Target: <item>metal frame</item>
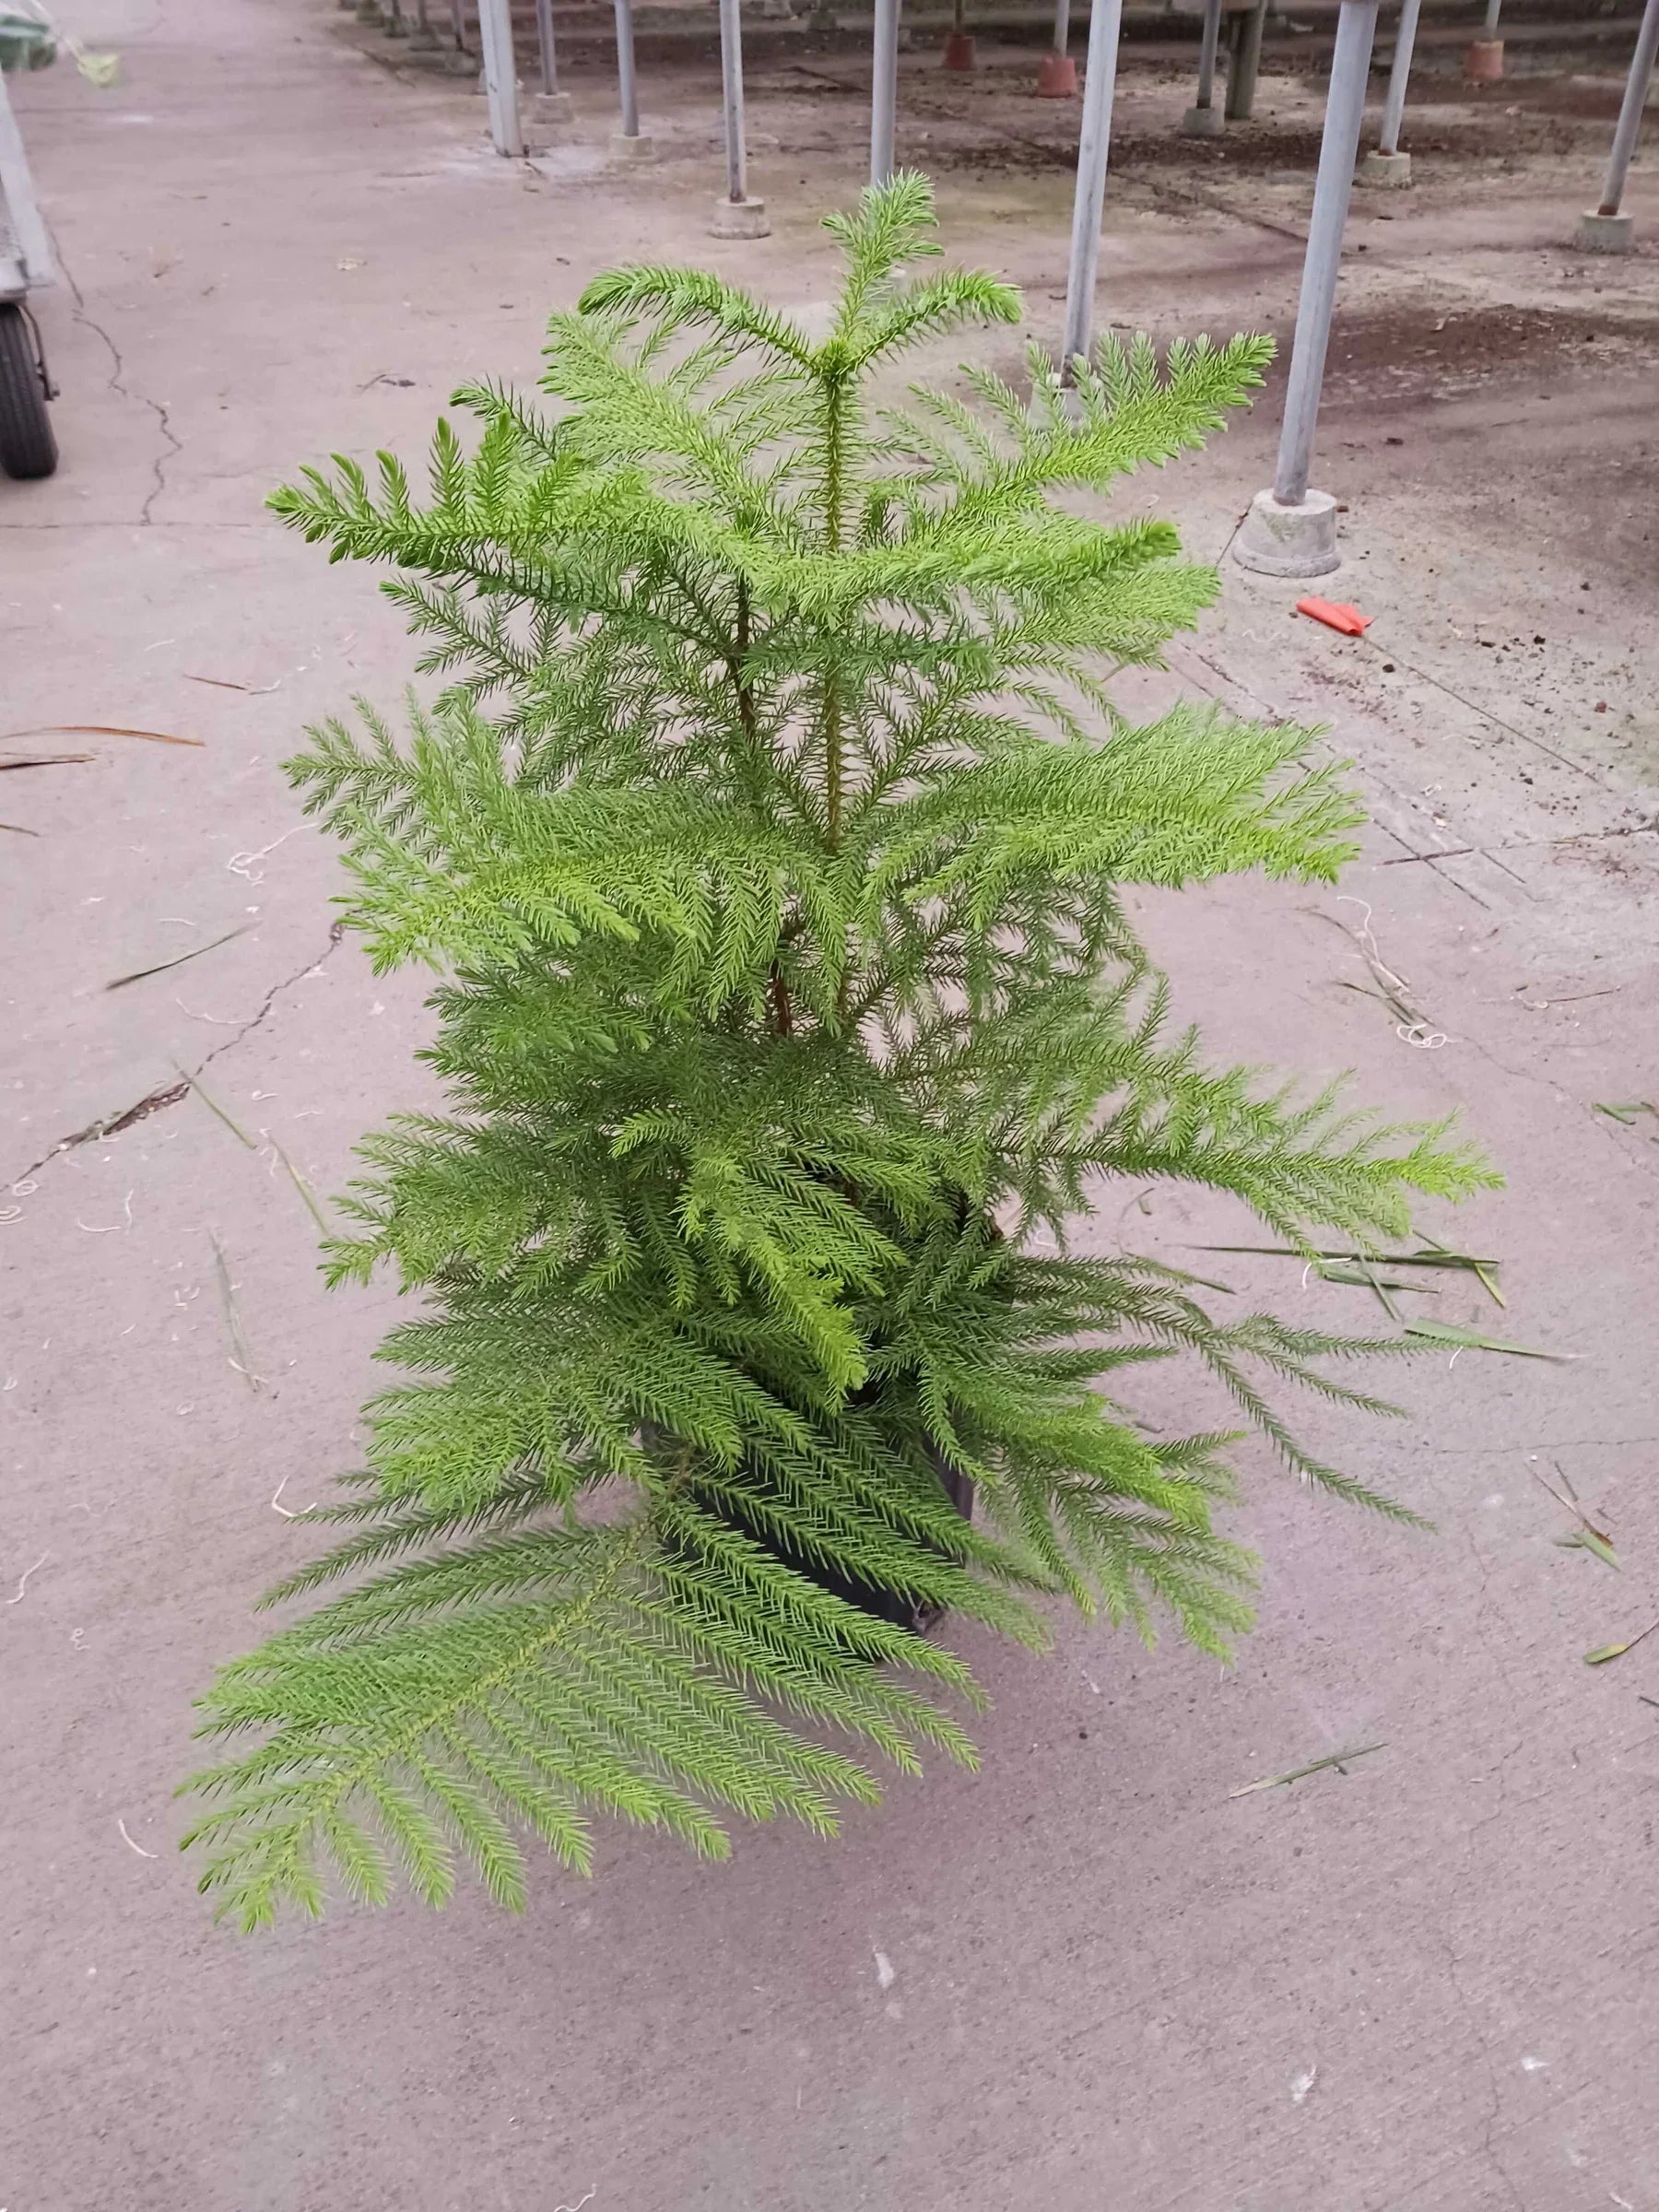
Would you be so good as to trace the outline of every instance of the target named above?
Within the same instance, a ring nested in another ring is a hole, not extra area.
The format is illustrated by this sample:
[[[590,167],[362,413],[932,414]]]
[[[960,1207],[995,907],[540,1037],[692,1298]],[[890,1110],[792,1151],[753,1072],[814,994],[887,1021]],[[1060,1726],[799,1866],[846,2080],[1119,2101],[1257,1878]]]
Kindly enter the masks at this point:
[[[1397,155],[1421,0],[1403,0],[1386,97],[1378,151],[1387,158]]]
[[[4,71],[0,71],[0,300],[21,303],[29,290],[55,284],[58,273],[47,229],[38,204],[21,135],[10,101]],[[15,252],[5,251],[8,236]]]
[[[901,0],[875,0],[873,43],[870,176],[872,183],[882,183],[893,173],[896,120],[899,36]]]
[[[498,153],[504,158],[522,159],[526,150],[519,104],[517,78],[510,0],[478,0],[478,19],[483,68],[491,137]]]
[[[1342,0],[1299,305],[1273,495],[1281,505],[1297,506],[1306,498],[1342,249],[1364,107],[1380,0]]]
[[[1617,217],[1620,212],[1629,170],[1638,143],[1649,84],[1659,53],[1659,0],[1647,1],[1625,89],[1597,215],[1602,218]]]
[[[1062,352],[1063,366],[1089,352],[1123,6],[1123,0],[1093,0],[1090,17]]]
[[[631,0],[615,0],[619,101],[622,120],[621,136],[638,140],[640,132]]]
[[[726,163],[726,198],[736,206],[747,201],[747,161],[740,0],[719,0],[722,59],[724,119]]]

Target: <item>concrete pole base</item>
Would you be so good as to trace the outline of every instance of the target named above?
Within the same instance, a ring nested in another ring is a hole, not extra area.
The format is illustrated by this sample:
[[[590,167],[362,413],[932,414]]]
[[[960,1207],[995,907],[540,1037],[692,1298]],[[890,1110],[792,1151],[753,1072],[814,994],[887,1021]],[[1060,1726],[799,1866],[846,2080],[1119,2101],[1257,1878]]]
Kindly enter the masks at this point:
[[[1361,183],[1385,188],[1404,188],[1411,184],[1411,156],[1406,152],[1384,153],[1377,149],[1366,153],[1358,169],[1356,181]]]
[[[610,151],[613,160],[624,165],[644,165],[655,159],[654,142],[649,135],[641,134],[632,136],[621,132],[615,132],[610,138]]]
[[[947,71],[966,73],[973,71],[976,66],[975,41],[973,35],[963,31],[951,30],[947,36],[943,47],[941,66]]]
[[[1463,72],[1467,79],[1477,82],[1494,82],[1502,80],[1504,74],[1503,61],[1504,50],[1503,41],[1474,41],[1465,51]]]
[[[538,92],[524,97],[523,106],[526,120],[544,124],[564,124],[572,121],[574,110],[573,97],[568,92]]]
[[[763,199],[749,197],[738,202],[724,196],[714,202],[710,225],[711,233],[717,238],[737,240],[753,240],[769,236],[771,229]]]
[[[1269,488],[1257,495],[1233,543],[1233,556],[1243,567],[1270,576],[1312,577],[1332,572],[1342,564],[1336,540],[1336,502],[1331,494],[1311,489],[1300,503],[1281,505]]]
[[[1078,87],[1077,65],[1070,56],[1050,51],[1041,60],[1036,88],[1037,96],[1051,99],[1066,99],[1076,97]]]
[[[435,53],[441,51],[441,41],[437,33],[428,25],[417,25],[411,33],[410,49],[412,53]]]
[[[1184,112],[1179,128],[1180,135],[1193,138],[1216,138],[1225,135],[1226,123],[1223,110],[1215,106],[1202,107],[1194,105]]]
[[[1573,241],[1578,250],[1601,253],[1625,253],[1632,250],[1633,218],[1630,214],[1606,215],[1594,210],[1581,216]]]

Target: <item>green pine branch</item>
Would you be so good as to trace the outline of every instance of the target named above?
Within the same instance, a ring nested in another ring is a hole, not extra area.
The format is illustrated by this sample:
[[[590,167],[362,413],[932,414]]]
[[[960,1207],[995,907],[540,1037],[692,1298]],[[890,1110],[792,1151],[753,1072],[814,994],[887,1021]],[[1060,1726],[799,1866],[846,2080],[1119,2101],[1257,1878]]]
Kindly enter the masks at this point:
[[[283,1621],[202,1700],[218,1761],[193,1779],[204,1886],[241,1925],[408,1886],[441,1904],[465,1866],[503,1903],[524,1901],[528,1843],[584,1872],[615,1818],[723,1855],[733,1820],[792,1818],[821,1836],[931,1753],[973,1764],[966,1720],[986,1695],[950,1641],[955,1619],[1041,1649],[1056,1598],[1150,1640],[1163,1624],[1219,1655],[1249,1627],[1255,1562],[1226,1532],[1247,1436],[1302,1482],[1407,1522],[1417,1516],[1304,1446],[1281,1400],[1306,1392],[1353,1416],[1387,1413],[1365,1370],[1424,1345],[1228,1312],[1228,1291],[1153,1258],[1069,1250],[1111,1178],[1199,1184],[1252,1211],[1296,1251],[1335,1232],[1366,1251],[1496,1178],[1448,1124],[1394,1124],[1337,1091],[1207,1063],[1135,935],[1124,891],[1242,873],[1323,884],[1351,857],[1360,808],[1313,731],[1184,706],[1139,723],[1112,696],[1118,668],[1156,665],[1218,591],[1167,523],[1101,505],[1124,477],[1201,445],[1261,382],[1266,340],[1104,343],[1063,373],[1039,351],[995,360],[1022,305],[998,278],[940,263],[927,180],[905,172],[829,221],[844,269],[832,313],[807,328],[714,275],[641,265],[604,274],[549,328],[537,398],[475,382],[434,434],[423,481],[389,453],[308,470],[271,505],[331,559],[379,564],[439,690],[395,725],[370,705],[315,729],[290,773],[345,860],[344,914],[376,964],[436,970],[426,1056],[446,1102],[371,1135],[324,1256],[335,1281],[390,1269],[412,1305],[380,1353],[396,1376],[367,1406],[367,1466],[312,1513],[332,1547],[270,1594]],[[881,406],[905,351],[959,328],[993,334],[959,382]],[[1182,1360],[1205,1401],[1190,1435],[1158,1433],[1124,1400],[1146,1363]]]

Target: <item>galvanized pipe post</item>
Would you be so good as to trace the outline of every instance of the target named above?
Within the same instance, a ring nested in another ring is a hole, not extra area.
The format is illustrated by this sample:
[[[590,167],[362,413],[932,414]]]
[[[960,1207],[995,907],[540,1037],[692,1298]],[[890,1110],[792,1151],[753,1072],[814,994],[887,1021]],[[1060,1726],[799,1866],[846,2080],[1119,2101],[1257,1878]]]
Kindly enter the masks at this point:
[[[614,0],[617,41],[618,89],[622,128],[611,135],[612,157],[623,162],[642,162],[653,158],[653,140],[641,134],[635,62],[632,0]]]
[[[1077,88],[1076,65],[1068,53],[1071,12],[1070,0],[1056,0],[1052,50],[1041,60],[1036,88],[1039,96],[1049,98],[1066,98],[1074,96]]]
[[[1230,121],[1251,121],[1258,81],[1267,0],[1255,0],[1255,5],[1237,19],[1225,103],[1225,118]]]
[[[1063,370],[1089,350],[1123,6],[1123,0],[1093,0],[1090,16],[1062,354]]]
[[[555,29],[551,0],[535,0],[535,18],[539,53],[541,92],[550,98],[557,97],[559,90]]]
[[[764,202],[748,196],[747,184],[740,0],[720,0],[724,123],[726,162],[726,193],[715,202],[711,227],[715,236],[758,238],[770,234]]]
[[[1205,0],[1201,39],[1197,91],[1194,104],[1185,112],[1180,127],[1182,135],[1191,136],[1218,136],[1224,133],[1224,118],[1214,107],[1214,91],[1221,24],[1223,0]]]
[[[894,161],[900,0],[876,0],[873,43],[870,176],[872,183],[884,183],[893,172]]]
[[[1342,0],[1299,304],[1276,476],[1271,491],[1259,495],[1235,541],[1235,555],[1244,565],[1279,575],[1322,574],[1340,564],[1335,544],[1335,500],[1329,494],[1309,491],[1309,478],[1345,230],[1365,101],[1379,0]]]
[[[1399,141],[1421,0],[1402,0],[1379,145],[1364,156],[1358,173],[1359,182],[1379,186],[1405,187],[1411,182],[1411,156],[1399,150]]]
[[[510,0],[477,0],[482,62],[491,137],[497,152],[504,158],[522,159],[526,149],[520,114]]]
[[[1386,156],[1397,155],[1421,0],[1403,0],[1385,103],[1378,151]]]
[[[621,113],[621,135],[629,138],[640,137],[631,0],[615,0],[619,102]]]
[[[1649,84],[1659,54],[1659,0],[1647,0],[1625,89],[1599,206],[1581,218],[1577,244],[1593,251],[1629,252],[1633,229],[1632,218],[1620,213],[1630,167],[1637,147]]]

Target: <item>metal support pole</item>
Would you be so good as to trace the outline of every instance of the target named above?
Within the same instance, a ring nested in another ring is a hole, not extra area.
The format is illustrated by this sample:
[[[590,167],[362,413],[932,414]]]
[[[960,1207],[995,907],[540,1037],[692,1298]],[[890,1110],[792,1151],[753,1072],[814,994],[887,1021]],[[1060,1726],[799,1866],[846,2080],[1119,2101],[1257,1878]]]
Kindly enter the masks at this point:
[[[1093,0],[1090,16],[1062,355],[1063,366],[1089,352],[1121,23],[1124,0]]]
[[[559,88],[555,29],[551,0],[535,0],[535,18],[539,53],[541,89],[545,95],[557,96]]]
[[[876,0],[873,47],[870,175],[872,183],[883,183],[893,172],[896,121],[898,55],[900,0]]]
[[[1056,0],[1052,47],[1040,63],[1036,91],[1041,98],[1068,98],[1074,96],[1077,88],[1077,68],[1068,53],[1071,20],[1070,0]]]
[[[526,150],[520,116],[510,0],[479,0],[479,29],[491,137],[498,153],[505,158],[522,158]]]
[[[726,159],[726,193],[715,202],[711,228],[716,236],[734,238],[760,238],[771,233],[763,201],[749,197],[747,187],[740,0],[719,0],[722,57],[724,120]]]
[[[1234,557],[1245,567],[1283,577],[1324,574],[1340,565],[1335,525],[1336,500],[1328,493],[1309,490],[1309,477],[1346,222],[1365,101],[1379,0],[1342,0],[1300,297],[1276,476],[1271,490],[1258,494],[1234,541]]]
[[[635,65],[631,0],[615,0],[619,100],[622,124],[621,136],[636,140],[640,135]]]
[[[1193,137],[1219,137],[1225,134],[1224,115],[1214,105],[1214,90],[1222,15],[1222,0],[1205,0],[1202,28],[1197,95],[1194,104],[1184,112],[1180,125],[1181,135]]]
[[[1498,31],[1502,0],[1488,0],[1488,4],[1485,20],[1485,37],[1488,41],[1496,39]]]
[[[1659,52],[1659,0],[1647,0],[1617,126],[1598,215],[1604,218],[1618,216],[1629,171],[1636,148],[1649,84]]]
[[[1252,118],[1257,87],[1267,0],[1256,0],[1255,6],[1237,19],[1224,113],[1228,121],[1247,121]]]
[[[1206,111],[1212,107],[1221,22],[1222,0],[1205,0],[1195,108]]]
[[[1421,0],[1404,0],[1397,31],[1378,151],[1386,157],[1397,154]]]
[[[727,200],[739,204],[747,198],[743,74],[739,0],[720,0],[719,10],[721,39]]]
[[[1297,505],[1306,495],[1347,218],[1365,101],[1379,0],[1342,0],[1295,332],[1274,494],[1281,505]]]

